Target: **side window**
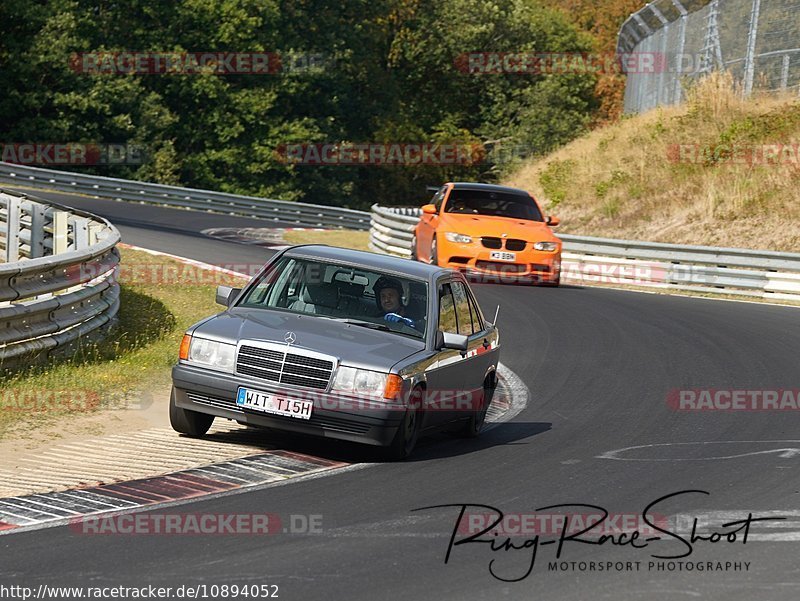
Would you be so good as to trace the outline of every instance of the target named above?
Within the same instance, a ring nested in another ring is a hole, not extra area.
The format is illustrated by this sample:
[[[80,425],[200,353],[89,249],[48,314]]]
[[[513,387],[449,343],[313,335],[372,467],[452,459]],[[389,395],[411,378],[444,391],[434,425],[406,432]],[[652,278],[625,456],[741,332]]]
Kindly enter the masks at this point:
[[[471,312],[468,298],[466,290],[462,282],[455,281],[452,284],[453,295],[458,324],[458,334],[470,336],[477,330],[473,330]]]
[[[445,284],[439,287],[439,320],[438,329],[444,332],[458,333],[454,300],[450,284]]]
[[[285,265],[283,272],[279,275],[273,286],[270,290],[267,298],[264,299],[264,304],[271,307],[280,307],[285,308],[290,297],[299,295],[299,286],[302,279],[303,264],[291,258]]]
[[[292,271],[296,267],[294,259],[288,259],[284,258],[268,272],[264,275],[254,288],[249,293],[243,304],[256,305],[263,304],[268,302],[267,295],[275,299],[279,295],[281,290],[284,289]]]

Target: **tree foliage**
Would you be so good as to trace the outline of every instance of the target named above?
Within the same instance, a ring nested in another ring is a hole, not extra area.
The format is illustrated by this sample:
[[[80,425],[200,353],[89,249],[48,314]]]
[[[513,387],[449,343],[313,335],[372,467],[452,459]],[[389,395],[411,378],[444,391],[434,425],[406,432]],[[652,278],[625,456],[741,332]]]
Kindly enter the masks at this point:
[[[583,132],[598,108],[595,77],[587,74],[470,74],[459,68],[458,57],[471,52],[588,52],[595,42],[560,11],[545,7],[537,0],[343,0],[336,3],[320,0],[55,0],[5,0],[0,7],[0,87],[0,139],[5,143],[44,142],[125,143],[142,145],[146,160],[140,165],[70,167],[101,174],[285,199],[363,208],[374,202],[406,204],[418,202],[427,186],[449,179],[493,179],[514,163],[509,157],[545,153]],[[75,71],[72,59],[75,53],[116,52],[265,52],[323,57],[322,67],[264,75],[224,74],[86,74]],[[288,144],[345,143],[461,143],[485,147],[490,154],[475,164],[410,166],[302,166],[283,161],[279,150]]]
[[[581,30],[591,35],[593,39],[593,51],[604,56],[613,56],[616,51],[617,36],[620,28],[627,17],[645,6],[647,0],[542,0],[545,4],[563,13]],[[621,73],[607,72],[598,76],[595,93],[600,106],[594,117],[595,123],[603,123],[617,120],[622,113],[624,96],[625,78]]]

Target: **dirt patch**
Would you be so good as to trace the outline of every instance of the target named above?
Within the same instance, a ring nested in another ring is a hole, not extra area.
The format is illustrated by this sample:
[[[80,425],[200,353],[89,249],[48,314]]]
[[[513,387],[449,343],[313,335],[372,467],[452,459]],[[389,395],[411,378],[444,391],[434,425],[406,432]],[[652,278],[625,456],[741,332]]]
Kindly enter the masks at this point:
[[[169,426],[168,408],[170,387],[163,387],[137,396],[142,401],[136,406],[124,408],[101,409],[90,413],[61,416],[33,426],[24,422],[15,425],[8,429],[0,441],[0,469],[12,469],[18,465],[20,461],[56,445],[108,435],[135,432],[150,428]]]

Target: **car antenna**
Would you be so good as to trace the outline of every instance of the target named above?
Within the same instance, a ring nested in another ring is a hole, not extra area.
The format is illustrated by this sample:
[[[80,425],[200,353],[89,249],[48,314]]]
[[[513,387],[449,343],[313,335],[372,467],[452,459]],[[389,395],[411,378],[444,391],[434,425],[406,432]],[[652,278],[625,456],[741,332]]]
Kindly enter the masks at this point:
[[[497,324],[497,320],[500,308],[500,304],[498,304],[496,310],[493,322],[492,321],[493,325],[495,325]]]

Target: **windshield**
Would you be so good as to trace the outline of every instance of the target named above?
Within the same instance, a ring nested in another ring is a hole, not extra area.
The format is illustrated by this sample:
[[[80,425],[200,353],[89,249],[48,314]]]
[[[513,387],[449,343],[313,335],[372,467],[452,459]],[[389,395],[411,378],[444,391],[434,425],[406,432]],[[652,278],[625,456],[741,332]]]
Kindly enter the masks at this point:
[[[355,325],[394,332],[418,338],[424,338],[427,322],[427,284],[422,281],[395,276],[389,276],[361,267],[288,257],[283,257],[270,269],[265,272],[236,307],[271,309],[346,321]]]
[[[537,206],[531,197],[527,195],[478,190],[460,190],[456,189],[451,192],[445,209],[446,213],[493,216],[543,222],[543,218]]]

